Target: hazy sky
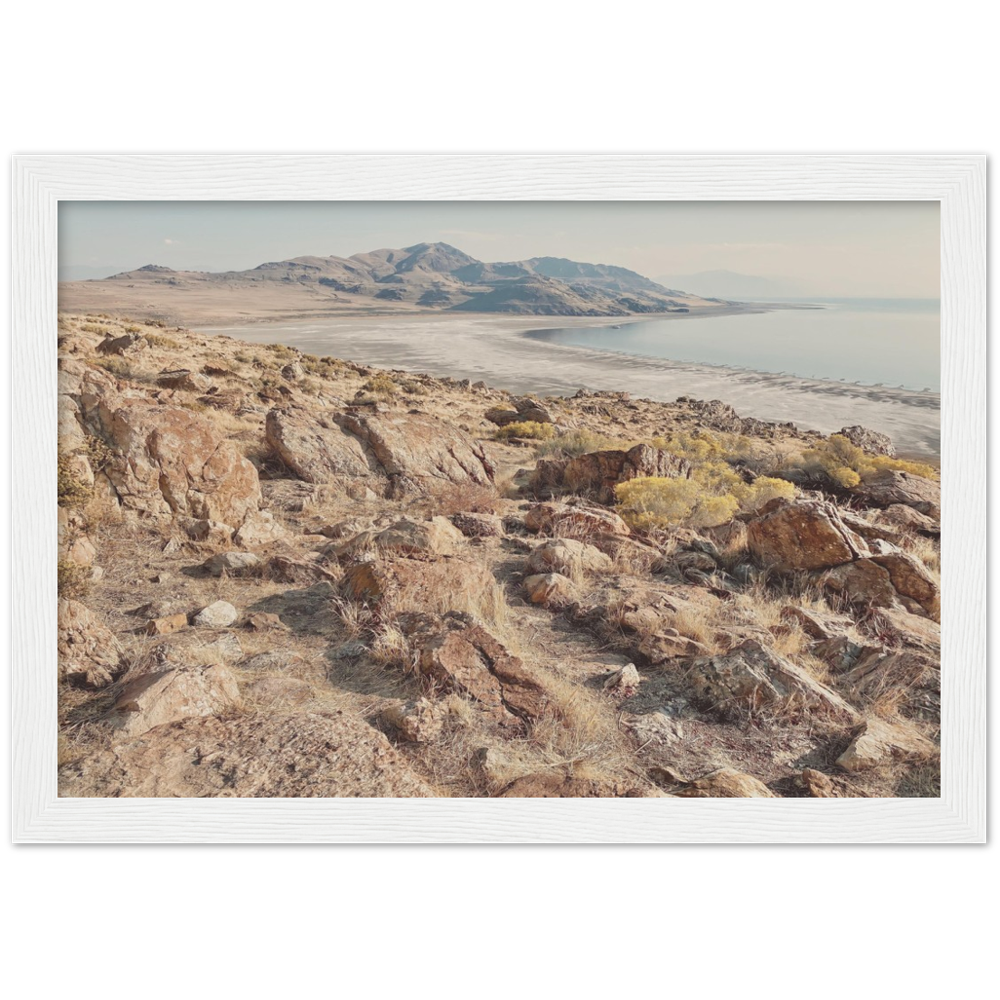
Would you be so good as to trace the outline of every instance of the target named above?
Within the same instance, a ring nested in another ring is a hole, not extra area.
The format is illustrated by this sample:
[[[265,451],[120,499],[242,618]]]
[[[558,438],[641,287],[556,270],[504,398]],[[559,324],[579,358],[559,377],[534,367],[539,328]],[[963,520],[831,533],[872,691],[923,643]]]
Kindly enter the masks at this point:
[[[714,270],[726,270],[774,279],[803,296],[939,297],[939,204],[935,202],[96,202],[63,202],[59,213],[59,254],[61,279],[99,277],[151,263],[188,270],[244,270],[264,262],[305,255],[345,255],[387,247],[402,247],[421,242],[445,241],[482,260],[501,261],[550,256],[625,266],[652,278]]]

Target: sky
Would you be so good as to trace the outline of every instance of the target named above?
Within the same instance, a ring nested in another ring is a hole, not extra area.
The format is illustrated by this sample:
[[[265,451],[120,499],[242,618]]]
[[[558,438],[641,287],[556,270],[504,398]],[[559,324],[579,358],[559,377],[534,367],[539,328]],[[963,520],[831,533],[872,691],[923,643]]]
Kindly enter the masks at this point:
[[[180,270],[246,270],[264,262],[308,255],[344,256],[385,247],[403,247],[422,242],[447,242],[484,261],[508,261],[546,255],[623,266],[653,278],[722,270],[768,279],[787,295],[843,297],[938,298],[940,281],[939,202],[160,202],[61,202],[59,216],[60,280],[96,278],[154,263]]]

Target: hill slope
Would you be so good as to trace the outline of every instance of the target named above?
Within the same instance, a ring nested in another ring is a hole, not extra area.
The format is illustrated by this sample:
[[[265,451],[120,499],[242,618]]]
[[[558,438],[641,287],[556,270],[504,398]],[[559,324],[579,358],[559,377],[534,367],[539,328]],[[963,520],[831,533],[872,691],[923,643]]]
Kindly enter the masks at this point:
[[[141,317],[205,323],[242,318],[275,319],[353,312],[433,311],[453,310],[520,315],[606,316],[687,311],[719,304],[665,287],[637,273],[621,267],[540,256],[526,261],[485,263],[446,243],[422,243],[400,249],[386,248],[345,257],[306,256],[264,263],[250,270],[218,273],[179,271],[153,264],[95,281],[61,283],[60,309],[126,312]]]

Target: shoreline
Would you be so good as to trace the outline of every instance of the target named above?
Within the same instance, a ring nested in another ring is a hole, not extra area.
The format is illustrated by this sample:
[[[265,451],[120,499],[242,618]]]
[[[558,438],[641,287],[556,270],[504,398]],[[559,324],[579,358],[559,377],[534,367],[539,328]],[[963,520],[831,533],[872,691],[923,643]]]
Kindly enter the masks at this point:
[[[199,334],[228,336],[259,344],[282,342],[311,354],[337,356],[363,365],[479,381],[516,393],[534,392],[540,395],[571,395],[580,389],[630,392],[634,396],[669,402],[682,395],[723,400],[744,416],[776,422],[792,422],[801,428],[830,433],[857,423],[890,435],[899,451],[916,456],[940,456],[940,394],[792,376],[718,365],[677,361],[548,342],[528,336],[549,319],[561,326],[607,326],[612,319],[623,325],[654,318],[696,318],[692,313],[619,317],[529,317],[476,313],[398,314],[332,317],[226,325],[190,324]],[[756,303],[743,311],[769,312]]]

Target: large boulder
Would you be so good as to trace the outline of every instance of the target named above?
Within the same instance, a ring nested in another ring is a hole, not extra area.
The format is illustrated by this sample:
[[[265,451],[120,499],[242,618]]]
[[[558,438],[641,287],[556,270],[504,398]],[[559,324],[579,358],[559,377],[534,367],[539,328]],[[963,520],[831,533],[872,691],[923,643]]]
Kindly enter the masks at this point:
[[[549,706],[550,700],[542,683],[525,665],[520,658],[513,655],[482,626],[475,625],[418,637],[415,641],[417,648],[417,666],[420,673],[445,689],[465,694],[477,702],[485,712],[501,723],[517,720],[532,721],[542,715]]]
[[[104,470],[125,506],[156,513],[177,513],[234,525],[240,525],[246,516],[259,508],[261,493],[256,469],[230,441],[221,439],[210,421],[186,409],[150,404],[144,400],[104,397],[98,411],[103,436],[115,454]]]
[[[534,481],[535,488],[574,493],[588,496],[602,503],[613,503],[615,499],[615,488],[618,484],[640,477],[690,478],[692,468],[690,461],[645,444],[639,444],[628,450],[608,450],[589,453],[560,462],[550,460],[541,465]]]
[[[889,436],[860,425],[853,425],[841,429],[838,433],[856,446],[871,454],[891,457],[895,457],[896,451]]]
[[[926,614],[937,621],[940,614],[940,590],[937,583],[923,564],[911,554],[903,552],[884,542],[876,542],[870,556],[829,570],[818,576],[817,582],[822,588],[836,593],[856,607],[899,608]]]
[[[778,498],[765,505],[762,515],[749,522],[747,529],[748,548],[761,562],[782,572],[822,569],[851,562],[869,554],[868,543],[844,524],[835,505],[822,501],[788,501]]]
[[[450,556],[466,548],[465,537],[449,520],[442,516],[434,516],[430,520],[420,521],[407,518],[401,519],[375,535],[372,542],[378,549],[410,556]]]
[[[527,567],[531,574],[560,574],[571,579],[579,579],[589,573],[597,573],[610,571],[612,567],[611,559],[595,547],[571,538],[557,538],[543,543],[533,550],[527,561]]]
[[[214,715],[239,703],[239,692],[236,678],[228,667],[217,664],[212,666],[170,670],[142,675],[127,683],[117,699],[109,716],[110,725],[122,736],[137,736],[157,726],[190,717]]]
[[[265,440],[283,464],[302,480],[313,483],[323,483],[339,476],[354,477],[371,475],[375,468],[360,440],[337,423],[335,413],[317,408],[289,407],[269,410],[265,423]]]
[[[84,605],[74,600],[60,599],[58,610],[58,654],[59,676],[91,688],[102,688],[110,684],[123,669],[121,648],[114,634]]]
[[[360,562],[348,567],[339,583],[340,593],[348,600],[366,604],[389,603],[398,611],[424,611],[443,613],[453,610],[472,611],[489,603],[496,594],[497,583],[492,574],[481,564],[454,558],[430,562],[401,557],[397,558],[382,558]]]
[[[926,760],[935,754],[936,748],[934,744],[910,727],[890,723],[874,718],[868,718],[853,731],[850,745],[837,759],[836,764],[846,771],[855,772],[873,768],[893,759],[906,759],[912,761]]]
[[[940,520],[940,486],[937,482],[905,472],[893,470],[882,470],[876,473],[867,475],[851,492],[860,499],[865,506],[879,508],[887,508],[896,504],[901,504],[914,509],[936,520]]]
[[[602,508],[545,502],[535,505],[525,514],[524,525],[530,531],[564,537],[584,538],[596,535],[630,535],[630,530],[622,518],[612,511]]]
[[[325,713],[300,712],[294,713],[235,714],[225,718],[187,718],[157,732],[118,742],[113,748],[95,753],[60,771],[60,793],[67,796],[296,798],[309,797],[428,797],[435,791],[413,772],[405,758],[391,746],[387,738],[358,715],[349,712]],[[212,748],[210,753],[199,752],[201,748]]]
[[[841,696],[815,679],[808,671],[753,640],[747,640],[724,654],[698,658],[690,662],[687,677],[695,695],[728,714],[738,710],[803,706],[809,709],[854,718],[857,714]]]
[[[270,411],[266,419],[265,432],[266,440],[284,464],[305,481],[319,483],[339,477],[373,476],[386,479],[393,485],[414,485],[422,489],[449,483],[472,483],[487,485],[493,481],[494,469],[481,447],[459,428],[427,414],[415,413],[376,414],[289,407]]]

